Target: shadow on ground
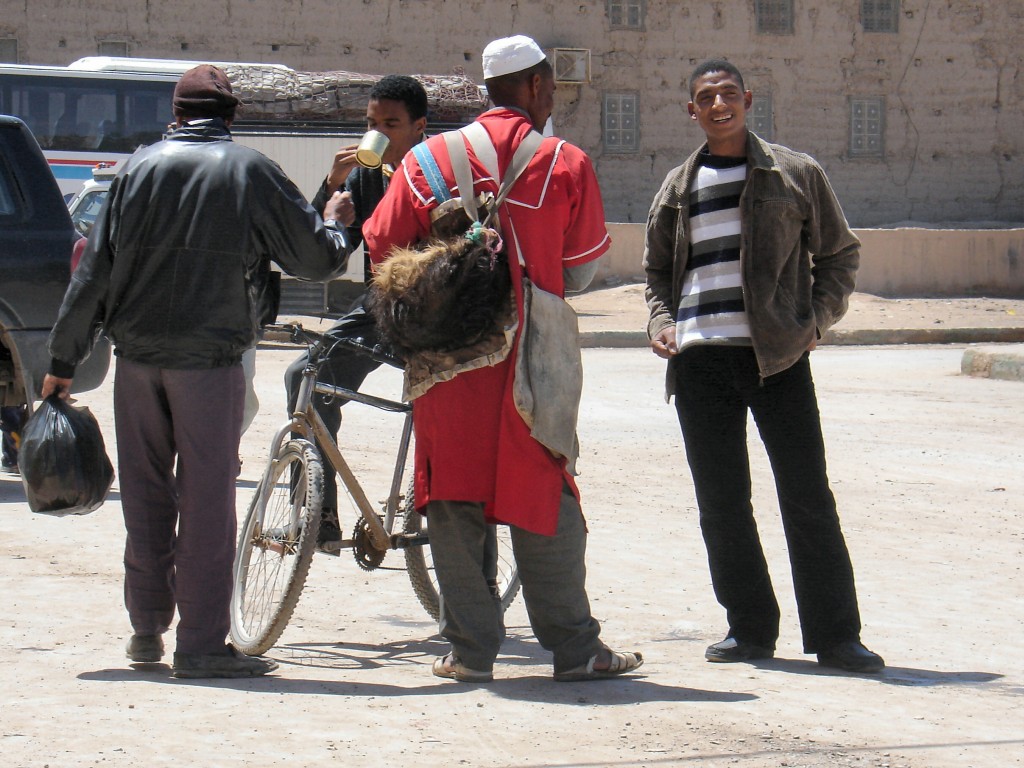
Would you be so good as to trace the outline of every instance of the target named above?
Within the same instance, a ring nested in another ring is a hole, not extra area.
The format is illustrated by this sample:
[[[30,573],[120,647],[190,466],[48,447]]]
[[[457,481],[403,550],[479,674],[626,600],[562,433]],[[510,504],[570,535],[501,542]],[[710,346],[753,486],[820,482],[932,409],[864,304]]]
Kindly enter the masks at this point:
[[[277,647],[267,654],[282,665],[277,675],[239,680],[179,680],[170,676],[171,668],[166,664],[134,664],[124,669],[104,669],[80,674],[78,679],[101,682],[123,682],[138,681],[231,688],[255,692],[371,697],[388,696],[459,695],[483,686],[433,678],[430,668],[434,658],[446,652],[449,646],[439,638],[433,637],[380,644],[350,643],[291,644]],[[497,679],[485,686],[488,692],[506,699],[580,706],[615,705],[649,702],[714,702],[729,703],[757,700],[753,694],[660,685],[646,680],[642,669],[635,674],[613,679],[580,683],[555,683],[548,672],[536,675],[534,667],[550,663],[550,657],[531,637],[510,633],[496,665]],[[358,682],[358,677],[375,669],[408,665],[409,686]],[[287,677],[289,666],[337,672],[335,677],[348,679],[296,679]],[[514,675],[505,676],[510,668]]]
[[[903,667],[887,666],[880,674],[870,674],[847,672],[838,669],[822,667],[815,660],[776,658],[749,662],[760,669],[781,671],[793,674],[843,676],[869,680],[875,679],[880,683],[903,686],[975,685],[992,683],[1003,678],[1003,674],[982,672],[929,670]]]

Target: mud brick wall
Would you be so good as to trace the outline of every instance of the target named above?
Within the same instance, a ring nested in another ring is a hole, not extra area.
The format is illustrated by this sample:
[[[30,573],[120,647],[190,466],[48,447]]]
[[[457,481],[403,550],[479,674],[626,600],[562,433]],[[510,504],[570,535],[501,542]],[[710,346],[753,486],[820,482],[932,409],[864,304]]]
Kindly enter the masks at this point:
[[[591,82],[558,87],[555,131],[587,150],[595,160],[610,221],[641,222],[664,175],[702,140],[686,111],[688,75],[695,64],[708,57],[727,57],[742,70],[756,98],[771,97],[765,124],[775,140],[813,155],[824,165],[853,225],[863,227],[899,222],[1024,222],[1024,0],[897,0],[896,32],[865,32],[861,0],[792,0],[791,34],[758,33],[758,0],[608,2],[522,2],[470,0],[190,0],[169,3],[117,0],[5,0],[0,18],[0,41],[24,63],[59,64],[121,46],[132,56],[279,63],[309,71],[448,73],[460,67],[479,81],[481,48],[493,37],[520,32],[534,36],[542,46],[591,50]],[[608,95],[635,94],[638,106],[637,146],[627,154],[609,151],[603,126]],[[850,154],[852,99],[881,99],[881,151],[876,158]],[[632,5],[639,9],[640,28],[614,28],[611,21]]]

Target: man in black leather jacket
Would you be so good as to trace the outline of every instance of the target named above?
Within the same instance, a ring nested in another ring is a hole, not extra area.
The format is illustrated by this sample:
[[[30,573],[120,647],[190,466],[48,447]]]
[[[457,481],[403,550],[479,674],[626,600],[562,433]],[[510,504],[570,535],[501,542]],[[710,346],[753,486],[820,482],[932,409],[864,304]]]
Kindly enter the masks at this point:
[[[230,629],[229,612],[236,533],[235,484],[245,388],[240,358],[256,341],[271,259],[290,275],[322,281],[342,271],[351,249],[343,232],[329,230],[280,168],[260,153],[233,143],[228,129],[238,102],[223,71],[204,64],[181,76],[173,97],[176,127],[164,141],[137,152],[114,181],[70,285],[49,341],[52,363],[41,394],[67,396],[76,365],[85,358],[100,327],[113,341],[117,358],[114,404],[121,497],[127,535],[125,554],[125,601],[134,632],[126,650],[133,662],[157,662],[163,657],[163,636],[178,611],[173,673],[176,677],[250,677],[274,670],[275,662],[244,655],[224,641]],[[326,206],[332,216],[341,197],[336,194]]]

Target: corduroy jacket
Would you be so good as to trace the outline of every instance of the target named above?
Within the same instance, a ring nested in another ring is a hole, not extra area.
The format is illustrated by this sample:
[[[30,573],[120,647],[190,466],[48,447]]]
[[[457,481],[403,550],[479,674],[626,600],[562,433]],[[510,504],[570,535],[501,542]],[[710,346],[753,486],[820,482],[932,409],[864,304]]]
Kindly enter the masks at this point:
[[[802,356],[810,344],[845,314],[859,263],[859,242],[847,222],[825,174],[813,158],[780,145],[770,144],[748,131],[747,146],[747,180],[740,198],[741,232],[740,263],[743,297],[761,378],[786,370]],[[643,262],[647,277],[646,299],[650,309],[648,333],[651,338],[675,322],[690,249],[689,232],[688,193],[698,166],[699,149],[667,176],[649,211]],[[669,394],[673,391],[670,368]]]

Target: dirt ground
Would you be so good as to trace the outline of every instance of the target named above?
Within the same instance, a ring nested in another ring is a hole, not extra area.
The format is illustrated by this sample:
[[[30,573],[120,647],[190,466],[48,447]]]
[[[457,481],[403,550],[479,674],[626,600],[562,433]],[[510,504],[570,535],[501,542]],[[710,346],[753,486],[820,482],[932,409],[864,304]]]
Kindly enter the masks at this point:
[[[865,642],[889,662],[880,676],[847,675],[822,669],[801,650],[784,544],[767,463],[752,427],[752,473],[760,528],[784,617],[776,659],[751,665],[713,665],[703,661],[703,648],[722,637],[725,618],[711,591],[685,459],[672,409],[661,398],[664,364],[644,349],[586,350],[580,483],[589,524],[589,592],[608,644],[643,651],[648,663],[631,679],[575,684],[553,684],[549,656],[532,637],[521,598],[507,613],[509,634],[490,686],[463,685],[431,677],[430,662],[446,648],[413,595],[400,555],[392,552],[376,572],[362,572],[346,552],[338,559],[318,555],[295,615],[271,656],[282,664],[275,676],[247,681],[176,681],[165,664],[129,666],[122,649],[129,630],[121,599],[123,533],[117,482],[105,506],[87,517],[55,518],[30,513],[18,478],[0,476],[0,753],[15,768],[82,766],[663,766],[861,766],[873,768],[938,768],[1024,766],[1024,473],[1024,384],[960,376],[962,346],[822,348],[813,357],[833,483],[857,574]],[[243,443],[238,509],[244,515],[272,435],[283,420],[282,374],[296,351],[269,347],[258,353],[257,389],[264,405]],[[857,295],[847,323],[855,323],[861,311],[892,315],[893,322],[1022,323],[1024,301],[885,303]],[[345,446],[372,499],[383,498],[398,418],[349,406],[344,423]],[[644,320],[635,286],[622,286],[582,296],[583,324],[604,316],[619,329]],[[79,398],[96,413],[114,455],[110,376],[102,388]],[[370,389],[390,397],[401,389],[397,372],[382,369],[371,376]]]

